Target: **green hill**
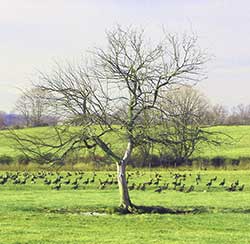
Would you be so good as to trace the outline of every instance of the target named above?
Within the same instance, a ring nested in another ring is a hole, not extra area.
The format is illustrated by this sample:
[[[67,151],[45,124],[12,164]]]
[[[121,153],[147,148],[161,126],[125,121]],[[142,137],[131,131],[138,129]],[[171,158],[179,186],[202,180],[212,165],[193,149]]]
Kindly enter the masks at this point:
[[[231,137],[232,139],[222,135],[224,143],[220,146],[209,146],[205,145],[201,147],[201,152],[197,152],[193,155],[211,159],[212,158],[220,156],[220,157],[224,157],[229,159],[250,158],[250,126],[215,126],[217,127],[212,127],[208,130],[214,131],[218,131],[223,133]]]
[[[223,157],[230,159],[250,158],[250,126],[218,126],[209,128],[209,130],[214,131],[218,131],[226,134],[233,138],[233,141],[226,137],[221,136],[225,142],[222,146],[214,146],[202,145],[200,150],[196,152],[193,156],[194,157],[208,158],[210,159],[218,156]],[[15,143],[6,137],[8,131],[0,131],[0,155],[6,155],[14,157],[21,155],[19,151],[15,149]],[[51,134],[51,128],[47,127],[40,127],[38,128],[20,129],[17,133],[25,133],[31,135],[47,134]],[[124,143],[120,140],[114,136],[109,136],[109,142],[113,145],[114,150],[123,152]],[[102,152],[97,150],[96,154],[102,156]]]

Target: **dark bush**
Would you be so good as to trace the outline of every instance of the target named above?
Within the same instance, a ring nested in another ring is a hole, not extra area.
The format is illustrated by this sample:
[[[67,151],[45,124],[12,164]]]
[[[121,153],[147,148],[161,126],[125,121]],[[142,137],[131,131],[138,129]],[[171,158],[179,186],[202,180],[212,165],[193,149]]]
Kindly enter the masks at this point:
[[[10,156],[6,155],[1,155],[0,158],[0,164],[9,164],[13,162],[14,160],[14,158]]]
[[[149,162],[148,165],[144,165],[147,166],[152,167],[156,167],[163,166],[163,162],[159,156],[155,155],[150,155],[148,161]]]
[[[136,155],[129,161],[129,165],[133,166],[134,167],[170,167],[187,166],[192,166],[192,160],[190,159],[177,159],[171,155],[167,155],[169,154],[159,156],[152,154],[154,155],[149,155],[146,161],[143,160],[140,156],[141,155]]]
[[[54,154],[50,153],[45,153],[47,154],[44,154],[34,159],[35,162],[39,164],[44,164],[52,162],[56,161],[55,160]]]
[[[175,158],[171,155],[162,155],[160,158],[160,162],[161,166],[168,167],[174,167],[175,165]]]
[[[212,166],[217,167],[219,167],[224,166],[225,162],[225,158],[223,157],[218,157],[220,156],[213,158],[211,161]]]
[[[202,158],[201,161],[202,163],[201,168],[203,169],[207,169],[207,167],[211,165],[211,160],[208,158]]]
[[[147,167],[151,168],[152,167],[156,167],[163,166],[162,161],[160,157],[156,155],[148,155],[147,159],[144,159],[140,156],[142,155],[135,155],[129,160],[128,164],[132,166],[133,167]]]
[[[234,166],[239,166],[240,162],[240,160],[238,159],[232,159],[231,163],[233,167]]]
[[[31,161],[30,158],[25,155],[19,155],[17,158],[18,163],[24,165],[26,165]]]

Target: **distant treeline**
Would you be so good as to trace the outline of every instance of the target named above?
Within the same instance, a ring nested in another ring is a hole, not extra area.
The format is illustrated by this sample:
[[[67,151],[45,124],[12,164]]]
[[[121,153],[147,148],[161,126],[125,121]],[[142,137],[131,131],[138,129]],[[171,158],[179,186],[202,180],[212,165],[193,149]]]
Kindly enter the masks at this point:
[[[12,128],[17,128],[32,127],[45,126],[49,126],[56,125],[57,123],[57,121],[55,117],[43,115],[43,116],[39,122],[40,123],[33,123],[31,119],[31,121],[27,121],[27,119],[22,115],[14,113],[6,113],[2,111],[0,111],[0,129],[3,129],[11,127]]]
[[[227,109],[225,106],[219,105],[210,106],[206,112],[205,121],[206,124],[211,125],[250,125],[250,104],[248,105],[240,104],[236,106],[235,106],[231,109]]]
[[[250,104],[248,105],[239,104],[231,109],[228,109],[224,106],[216,104],[212,106],[208,104],[203,112],[203,124],[212,126],[217,125],[250,125]],[[28,116],[24,114],[20,113],[5,113],[4,111],[0,111],[0,129],[11,127],[18,128],[31,127],[46,126],[50,126],[57,125],[59,121],[57,117],[53,117],[52,115],[47,115],[43,112],[39,117],[31,114]]]

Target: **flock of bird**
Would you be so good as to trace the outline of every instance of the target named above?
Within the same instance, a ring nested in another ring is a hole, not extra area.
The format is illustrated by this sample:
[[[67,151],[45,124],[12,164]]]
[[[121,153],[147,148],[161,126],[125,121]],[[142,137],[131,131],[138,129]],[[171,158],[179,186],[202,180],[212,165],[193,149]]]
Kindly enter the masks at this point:
[[[135,190],[142,191],[151,190],[157,193],[161,193],[165,191],[170,190],[188,193],[195,191],[209,191],[213,189],[222,189],[230,192],[239,191],[243,191],[245,187],[245,184],[241,184],[238,179],[232,182],[228,181],[224,178],[220,180],[215,176],[207,180],[207,178],[200,174],[184,173],[176,173],[169,171],[168,175],[156,172],[148,174],[140,171],[136,171],[127,173],[127,180],[128,188],[131,192]],[[81,189],[86,189],[87,186],[103,190],[112,188],[112,186],[118,187],[118,182],[115,173],[102,173],[77,171],[73,172],[49,172],[45,171],[31,172],[23,172],[17,171],[15,172],[5,172],[0,174],[0,185],[20,185],[37,184],[50,186],[51,190],[58,190],[65,188],[74,190]],[[149,176],[149,180],[144,180]]]

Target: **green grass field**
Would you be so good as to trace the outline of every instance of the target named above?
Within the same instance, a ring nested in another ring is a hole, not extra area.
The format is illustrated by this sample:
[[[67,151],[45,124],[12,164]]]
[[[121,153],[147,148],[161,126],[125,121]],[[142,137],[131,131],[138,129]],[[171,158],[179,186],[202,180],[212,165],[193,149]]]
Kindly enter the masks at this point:
[[[196,156],[200,156],[206,158],[211,158],[219,156],[231,159],[248,158],[250,158],[250,126],[218,126],[210,128],[211,131],[218,131],[230,136],[232,140],[226,137],[224,137],[225,141],[224,145],[218,146],[217,147],[213,146],[205,146],[202,148],[200,153],[196,153],[195,157]]]
[[[19,172],[21,173],[0,171],[0,243],[28,243],[94,243],[98,244],[107,243],[135,244],[154,243],[160,244],[171,243],[236,243],[250,243],[250,170],[235,170],[179,171],[178,181],[179,185],[175,187],[173,183],[177,172],[172,172],[164,168],[159,172],[162,176],[157,185],[157,178],[154,171],[144,171],[140,169],[139,175],[134,170],[129,180],[129,187],[136,188],[130,191],[131,198],[136,205],[161,206],[177,211],[185,212],[181,214],[143,214],[121,215],[114,210],[119,205],[119,195],[115,179],[115,172],[96,172],[95,183],[84,184],[84,181],[93,179],[93,172],[85,172],[78,181],[76,190],[72,189],[72,182],[81,175],[71,172],[72,176],[67,176],[67,172],[59,172],[62,177],[60,190],[53,190],[52,185],[57,187],[61,183],[45,184],[44,180],[53,181],[59,176],[55,173]],[[221,126],[211,128],[211,130],[223,132],[231,136],[235,140],[220,147],[209,147],[205,146],[198,152],[193,157],[213,158],[219,156],[231,159],[250,158],[250,126]],[[0,155],[9,155],[14,157],[20,153],[14,148],[13,142],[3,136],[6,131],[0,131]],[[49,128],[38,128],[21,130],[19,131],[35,135],[41,133],[50,133]],[[111,142],[120,150],[124,145],[114,138],[110,138]],[[159,186],[169,186],[160,193],[154,192]],[[100,189],[99,178],[102,182],[107,180],[104,189]],[[145,184],[146,190],[142,190],[143,183],[149,182],[153,178],[152,185]],[[197,185],[196,178],[199,173],[201,177]],[[215,176],[211,186],[207,185]],[[70,180],[69,185],[63,182]],[[221,184],[225,177],[225,185]],[[195,188],[188,192],[191,186]]]
[[[72,182],[79,176],[72,172],[72,176],[66,176],[66,171],[59,174],[63,176],[61,190],[52,190],[50,185],[44,183],[45,178],[52,181],[58,178],[56,174],[47,174],[42,176],[37,172],[25,174],[19,173],[18,177],[10,177],[4,185],[0,184],[0,243],[94,243],[98,244],[107,243],[135,244],[148,243],[198,243],[231,243],[250,243],[250,171],[185,171],[173,172],[165,170],[160,172],[161,178],[159,185],[155,184],[157,178],[154,171],[148,171],[137,174],[134,171],[129,179],[129,186],[134,184],[138,186],[144,182],[148,182],[153,178],[152,185],[147,185],[145,190],[130,190],[132,201],[137,205],[160,206],[181,210],[198,210],[188,214],[144,214],[122,215],[113,212],[114,207],[118,206],[119,200],[117,185],[108,183],[103,190],[99,189],[99,179],[111,182],[115,180],[115,172],[97,172],[93,183],[84,184],[83,182],[93,178],[93,172],[85,172],[78,181],[79,187],[76,191],[72,189]],[[176,177],[175,173],[182,175],[176,180],[183,182],[174,190],[173,182]],[[169,188],[159,193],[154,191],[159,187],[169,182]],[[232,183],[237,185],[234,191],[227,191]],[[0,172],[0,180],[6,176],[6,172]],[[208,181],[216,177],[211,186],[207,186]],[[186,192],[192,184],[195,189],[189,193]],[[200,174],[199,185],[196,184],[197,174]],[[63,184],[67,179],[71,181],[69,185]],[[220,184],[225,177],[225,183],[222,187]],[[13,184],[16,179],[20,179],[19,183]],[[20,184],[27,177],[26,184]],[[179,191],[184,183],[183,192]],[[238,190],[244,184],[243,191]],[[15,175],[15,171],[8,174]]]

